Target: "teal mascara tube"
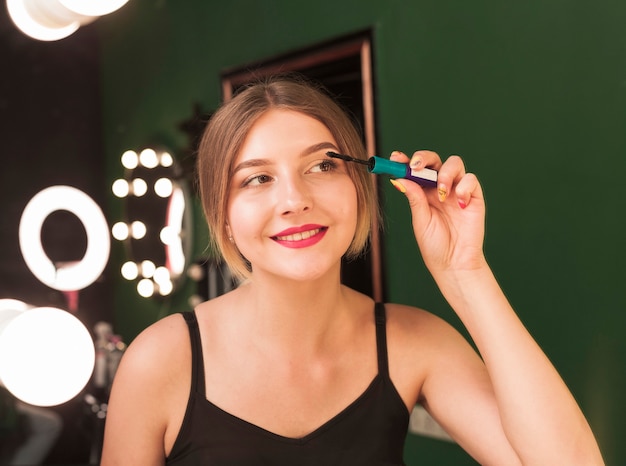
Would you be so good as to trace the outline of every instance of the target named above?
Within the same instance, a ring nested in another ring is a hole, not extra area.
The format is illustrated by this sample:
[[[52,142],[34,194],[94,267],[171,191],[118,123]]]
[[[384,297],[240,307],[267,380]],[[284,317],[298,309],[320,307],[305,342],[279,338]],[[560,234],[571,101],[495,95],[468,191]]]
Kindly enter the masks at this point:
[[[424,187],[437,187],[437,171],[432,169],[426,168],[415,170],[411,168],[408,164],[393,161],[377,156],[373,156],[366,160],[357,159],[348,155],[335,153],[330,151],[325,154],[333,158],[338,158],[345,161],[366,165],[369,172],[375,174],[383,174],[398,178],[408,179],[415,182]]]

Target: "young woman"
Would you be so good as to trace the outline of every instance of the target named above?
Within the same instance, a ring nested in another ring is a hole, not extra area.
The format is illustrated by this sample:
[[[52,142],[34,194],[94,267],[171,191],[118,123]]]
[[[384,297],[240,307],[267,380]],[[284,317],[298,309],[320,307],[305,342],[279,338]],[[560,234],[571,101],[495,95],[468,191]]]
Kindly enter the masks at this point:
[[[363,167],[327,157],[328,150],[367,159],[360,138],[346,115],[325,93],[299,80],[276,78],[248,87],[214,114],[204,134],[199,153],[199,173],[201,196],[214,247],[243,282],[236,290],[197,306],[193,313],[171,315],[155,323],[136,338],[123,357],[111,395],[101,465],[400,465],[411,408],[418,402],[482,465],[600,465],[602,458],[586,420],[559,375],[516,316],[499,287],[482,253],[485,206],[478,178],[466,172],[461,158],[453,156],[443,162],[435,152],[392,153],[393,160],[438,170],[438,189],[425,189],[405,179],[392,182],[409,199],[415,239],[430,273],[470,333],[482,357],[448,324],[424,310],[398,304],[383,304],[340,284],[341,258],[360,254],[367,243],[370,226],[377,212],[370,176]]]

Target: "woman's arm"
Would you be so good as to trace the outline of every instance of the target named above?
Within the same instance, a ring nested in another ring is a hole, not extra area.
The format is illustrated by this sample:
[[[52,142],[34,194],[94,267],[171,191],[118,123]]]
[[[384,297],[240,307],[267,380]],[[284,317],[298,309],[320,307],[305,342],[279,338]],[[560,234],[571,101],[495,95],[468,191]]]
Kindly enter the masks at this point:
[[[522,324],[505,297],[486,261],[482,252],[485,206],[480,185],[474,175],[466,174],[462,161],[457,157],[452,157],[442,165],[436,153],[421,151],[414,154],[413,161],[420,160],[422,165],[439,169],[439,192],[427,192],[408,180],[399,180],[411,206],[414,232],[424,260],[443,294],[467,328],[483,359],[486,371],[476,368],[476,375],[462,374],[465,362],[456,364],[455,369],[461,375],[447,379],[437,368],[425,382],[422,393],[434,416],[453,424],[455,414],[443,409],[442,394],[447,392],[468,405],[474,396],[479,405],[484,405],[486,420],[496,412],[503,434],[523,465],[565,464],[570,465],[604,465],[596,442],[588,424],[572,395],[551,363]],[[463,406],[477,422],[479,408]],[[400,161],[408,161],[404,154],[394,153],[393,158]],[[459,343],[460,359],[470,358]],[[495,405],[490,413],[490,398]]]

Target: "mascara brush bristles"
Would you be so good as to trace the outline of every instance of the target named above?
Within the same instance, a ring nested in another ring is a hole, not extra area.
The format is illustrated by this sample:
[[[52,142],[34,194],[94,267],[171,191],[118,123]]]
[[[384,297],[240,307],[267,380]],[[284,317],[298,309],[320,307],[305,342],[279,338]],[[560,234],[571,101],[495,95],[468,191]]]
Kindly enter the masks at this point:
[[[332,158],[337,158],[348,162],[352,162],[359,163],[365,165],[369,165],[368,161],[355,158],[348,155],[343,154],[339,154],[331,151],[327,151],[326,155]]]

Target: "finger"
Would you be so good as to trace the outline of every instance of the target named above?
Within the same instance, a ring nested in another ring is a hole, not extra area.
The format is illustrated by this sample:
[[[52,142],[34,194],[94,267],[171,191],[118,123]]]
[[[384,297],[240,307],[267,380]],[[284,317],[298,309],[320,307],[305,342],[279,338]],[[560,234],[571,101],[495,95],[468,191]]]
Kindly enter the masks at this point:
[[[476,176],[472,173],[466,173],[461,179],[455,187],[455,193],[458,205],[464,210],[471,202],[475,198],[483,198],[482,189]]]
[[[392,152],[390,156],[390,160],[397,162],[407,164],[405,163],[409,163],[409,158],[405,153],[401,151],[396,150]]]
[[[436,152],[428,150],[419,150],[414,152],[410,160],[409,164],[411,168],[417,170],[428,167],[437,170],[442,165],[440,156]]]
[[[427,150],[419,150],[414,152],[410,159],[403,151],[394,151],[391,153],[390,160],[402,163],[408,163],[414,169],[419,169],[427,167],[437,169],[441,166],[441,160],[439,156],[436,152]]]
[[[421,186],[411,180],[405,179],[391,179],[390,182],[395,188],[406,196],[411,210],[413,222],[414,225],[426,225],[430,220],[431,213],[429,203],[426,194]]]
[[[465,167],[463,161],[459,156],[453,155],[448,158],[441,166],[438,173],[437,180],[437,190],[440,203],[441,202],[445,202],[453,186],[460,181],[465,174]]]

